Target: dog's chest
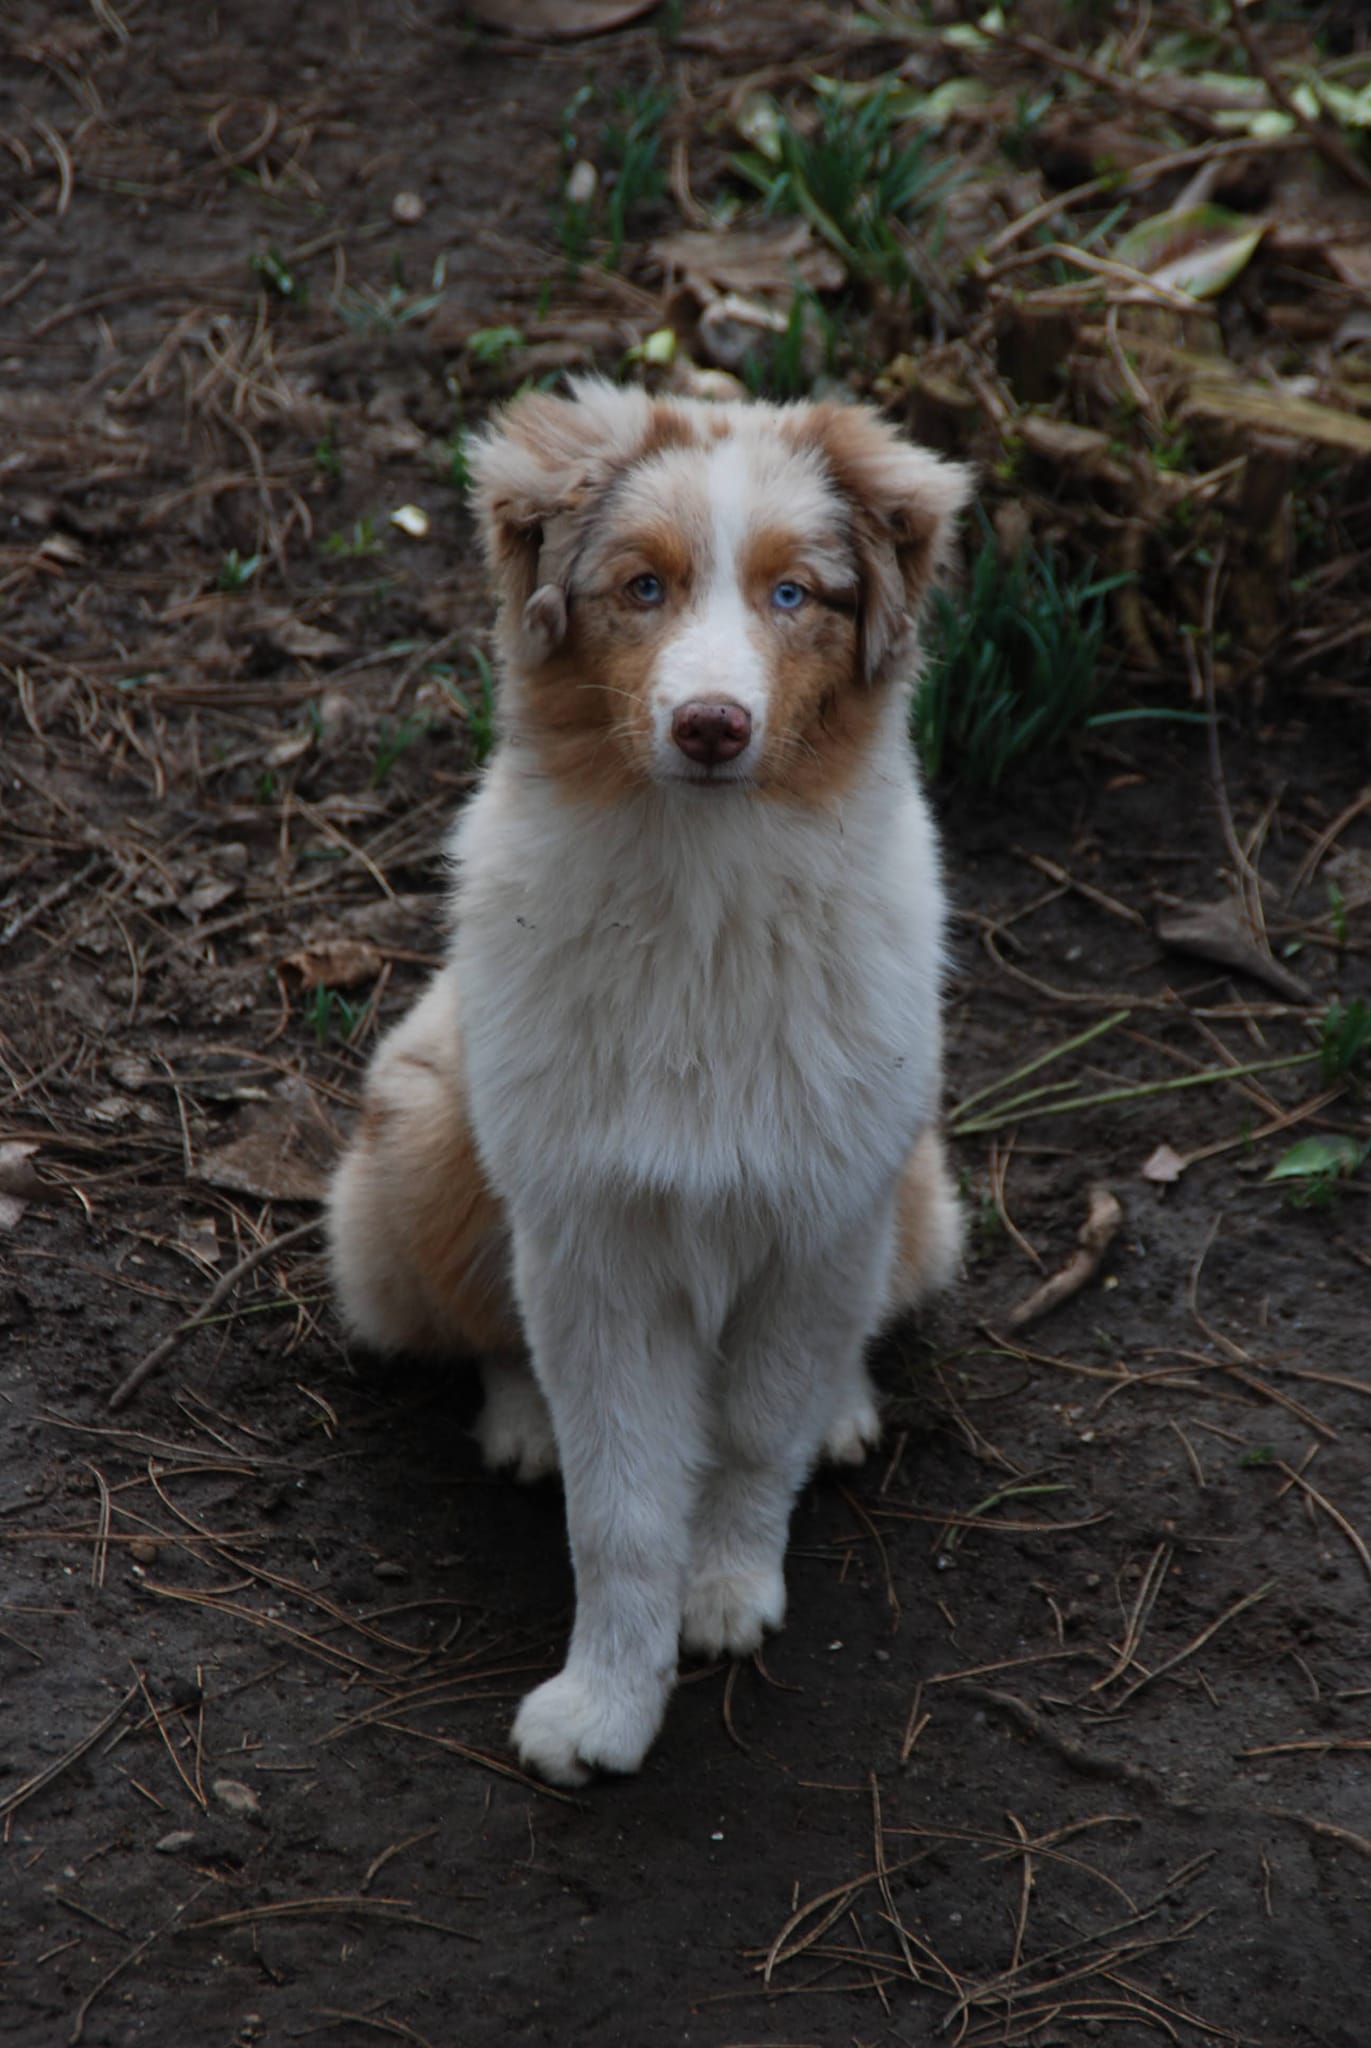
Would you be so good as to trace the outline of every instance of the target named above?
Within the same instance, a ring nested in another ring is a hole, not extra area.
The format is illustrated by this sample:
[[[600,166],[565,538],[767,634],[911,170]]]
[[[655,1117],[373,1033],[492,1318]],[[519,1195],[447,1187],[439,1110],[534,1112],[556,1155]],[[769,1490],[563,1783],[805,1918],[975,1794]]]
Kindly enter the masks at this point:
[[[756,805],[736,815],[690,817],[686,831],[619,833],[540,852],[537,833],[525,837],[516,860],[503,832],[473,834],[462,892],[458,970],[474,1118],[486,1158],[507,1190],[535,1181],[635,1186],[712,1201],[738,1196],[769,1207],[830,1209],[851,1184],[892,1171],[930,1106],[937,1071],[937,900],[891,867],[855,870],[832,845],[778,832]]]

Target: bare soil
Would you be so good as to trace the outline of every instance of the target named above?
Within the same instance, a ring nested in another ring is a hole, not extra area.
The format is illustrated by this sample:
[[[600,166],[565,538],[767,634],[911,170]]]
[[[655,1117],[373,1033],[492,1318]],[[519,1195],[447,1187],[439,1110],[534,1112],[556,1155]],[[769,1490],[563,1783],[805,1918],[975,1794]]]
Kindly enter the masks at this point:
[[[1219,1081],[1215,1070],[1311,1053],[1329,996],[1365,989],[1371,812],[1344,817],[1365,780],[1365,707],[1280,688],[1223,716],[1220,785],[1203,725],[1120,725],[986,797],[938,790],[959,921],[949,1012],[954,1106],[1118,1011],[1128,1016],[1023,1087],[1074,1074],[1085,1096],[1203,1072],[1199,1086],[1005,1121],[956,1141],[976,1229],[965,1283],[924,1329],[886,1347],[887,1444],[857,1478],[819,1477],[796,1514],[788,1628],[750,1665],[689,1671],[642,1776],[567,1798],[523,1777],[504,1744],[514,1700],[558,1659],[571,1599],[558,1492],[492,1482],[476,1463],[464,1384],[347,1355],[309,1238],[246,1271],[116,1414],[109,1395],[251,1252],[309,1218],[376,1030],[410,1001],[439,945],[442,828],[473,778],[487,604],[448,450],[456,375],[470,420],[498,385],[467,345],[472,330],[519,326],[539,367],[614,357],[661,317],[648,286],[592,269],[568,280],[550,230],[562,108],[583,79],[637,79],[669,61],[652,25],[561,48],[469,31],[449,9],[298,5],[60,9],[19,0],[0,30],[5,237],[0,246],[0,1058],[0,1457],[0,2037],[22,2044],[632,2044],[1207,2043],[1364,2048],[1371,1995],[1371,1401],[1365,1184],[1300,1210],[1263,1178],[1290,1136],[1365,1131],[1364,1104],[1305,1063]],[[838,16],[689,6],[670,64],[701,108],[767,66],[820,64]],[[1261,869],[1271,943],[1302,992],[1162,948],[1156,916],[1226,893],[1237,839]],[[1100,1182],[1125,1213],[1097,1276],[1044,1322],[1009,1333],[1011,1307],[1065,1259]],[[1169,1184],[1139,1171],[1163,1142],[1187,1163]],[[388,523],[403,504],[428,515],[421,536]]]

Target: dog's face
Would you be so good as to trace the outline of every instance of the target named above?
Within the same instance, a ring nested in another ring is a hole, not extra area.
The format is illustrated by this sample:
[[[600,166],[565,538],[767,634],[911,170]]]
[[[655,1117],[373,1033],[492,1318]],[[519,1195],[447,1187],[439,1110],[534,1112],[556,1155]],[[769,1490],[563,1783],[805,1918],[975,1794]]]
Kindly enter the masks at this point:
[[[918,609],[969,489],[968,473],[904,442],[868,410],[844,406],[752,407],[652,400],[643,393],[587,381],[570,400],[532,394],[517,401],[475,450],[478,501],[500,589],[514,731],[538,749],[541,765],[583,795],[614,801],[629,787],[658,783],[721,793],[745,788],[814,802],[844,788],[874,737],[885,695],[908,658]]]

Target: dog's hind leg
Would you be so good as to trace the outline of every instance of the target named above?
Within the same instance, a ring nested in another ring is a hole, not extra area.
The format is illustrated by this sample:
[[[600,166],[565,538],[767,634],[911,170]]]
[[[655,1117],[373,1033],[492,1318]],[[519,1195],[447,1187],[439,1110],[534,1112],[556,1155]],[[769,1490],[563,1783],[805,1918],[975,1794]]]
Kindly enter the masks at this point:
[[[882,1319],[884,1323],[914,1308],[954,1279],[960,1258],[963,1234],[962,1217],[940,1134],[930,1129],[921,1136],[906,1165],[898,1192],[895,1251]],[[823,1456],[836,1465],[859,1466],[881,1438],[879,1399],[862,1355],[836,1390],[832,1416],[824,1437]]]
[[[486,1400],[472,1433],[481,1449],[485,1465],[492,1470],[512,1470],[517,1479],[527,1485],[557,1473],[560,1464],[551,1415],[525,1356],[489,1355],[480,1364]]]
[[[474,1145],[466,1106],[455,990],[444,973],[380,1045],[366,1077],[361,1119],[328,1193],[329,1260],[345,1321],[357,1336],[377,1351],[519,1356],[522,1338],[508,1277],[508,1234],[502,1207],[486,1182]]]
[[[921,1135],[905,1166],[898,1194],[896,1252],[885,1313],[888,1319],[917,1307],[928,1297],[951,1284],[956,1277],[962,1253],[964,1230],[962,1212],[940,1131],[930,1128]]]

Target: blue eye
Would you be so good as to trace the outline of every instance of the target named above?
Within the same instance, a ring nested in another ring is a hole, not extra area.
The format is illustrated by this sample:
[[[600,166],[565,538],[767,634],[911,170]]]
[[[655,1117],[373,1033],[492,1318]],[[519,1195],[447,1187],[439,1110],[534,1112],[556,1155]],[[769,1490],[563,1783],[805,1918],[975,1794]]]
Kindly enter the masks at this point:
[[[650,573],[643,573],[631,579],[627,586],[628,594],[639,604],[650,607],[662,604],[665,598],[665,586],[660,578]]]
[[[784,580],[775,586],[771,595],[771,602],[774,607],[782,611],[793,612],[801,608],[805,602],[808,594],[804,587],[794,580]]]

